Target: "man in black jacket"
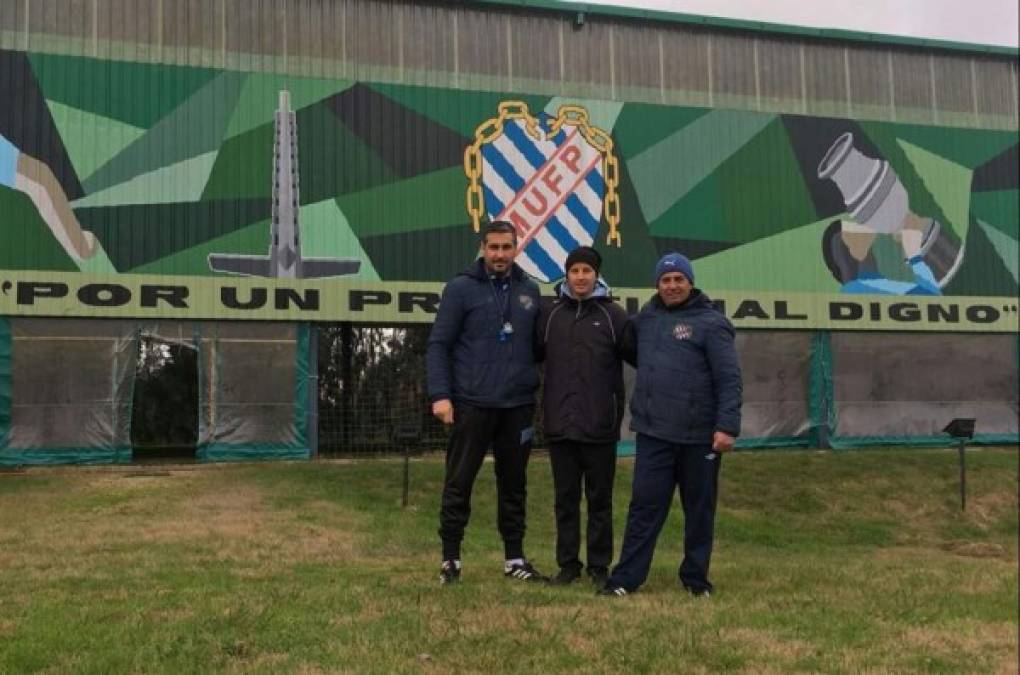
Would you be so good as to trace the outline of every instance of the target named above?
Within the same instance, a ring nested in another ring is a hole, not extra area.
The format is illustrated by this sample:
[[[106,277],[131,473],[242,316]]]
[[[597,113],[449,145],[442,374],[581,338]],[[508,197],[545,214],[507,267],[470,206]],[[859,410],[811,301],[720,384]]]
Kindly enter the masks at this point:
[[[684,515],[684,557],[678,572],[680,585],[695,596],[708,596],[713,587],[708,578],[712,546],[721,454],[732,449],[740,429],[742,382],[732,325],[703,292],[694,287],[694,273],[688,258],[673,252],[660,259],[655,270],[657,294],[628,325],[624,341],[625,353],[636,347],[637,373],[635,388],[631,398],[632,430],[638,431],[632,495],[620,558],[601,594],[620,597],[637,589],[646,580],[658,536],[668,514],[674,489],[679,488]]]
[[[587,542],[587,572],[592,581],[601,587],[605,583],[613,553],[612,496],[616,462],[616,447],[623,410],[624,393],[620,345],[628,314],[609,297],[609,289],[599,277],[602,257],[592,247],[578,247],[566,259],[566,280],[556,287],[556,297],[540,314],[536,349],[539,359],[545,359],[543,406],[543,426],[549,449],[554,481],[557,533],[556,554],[559,571],[551,582],[561,586],[579,579],[583,567],[580,558],[580,507],[582,482],[588,505]]]
[[[496,220],[484,227],[481,258],[446,284],[427,348],[427,380],[433,415],[452,428],[446,459],[446,473],[441,504],[439,533],[442,543],[441,584],[459,581],[461,569],[461,544],[470,514],[470,500],[474,482],[489,447],[493,447],[498,497],[498,528],[504,542],[505,556],[504,573],[507,578],[526,581],[547,580],[526,559],[522,548],[525,531],[526,471],[532,443],[534,399],[539,380],[533,352],[535,323],[539,308],[539,287],[513,262],[517,251],[516,231],[511,223]]]

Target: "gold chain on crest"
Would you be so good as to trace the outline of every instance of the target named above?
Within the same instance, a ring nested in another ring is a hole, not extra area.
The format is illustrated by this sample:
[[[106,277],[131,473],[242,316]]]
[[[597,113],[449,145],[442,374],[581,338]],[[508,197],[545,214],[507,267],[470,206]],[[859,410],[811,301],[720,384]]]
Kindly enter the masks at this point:
[[[505,101],[498,105],[498,116],[485,121],[476,128],[474,142],[464,150],[464,166],[469,182],[466,194],[466,204],[475,232],[480,231],[481,220],[485,213],[483,192],[481,184],[482,170],[481,145],[497,140],[503,133],[506,120],[522,119],[528,134],[537,140],[542,140],[538,128],[538,120],[531,115],[527,104],[521,101]],[[602,156],[605,185],[604,212],[610,229],[606,243],[621,246],[622,241],[618,228],[620,213],[617,189],[619,179],[618,162],[613,153],[613,140],[605,131],[590,124],[586,110],[580,106],[564,105],[557,110],[557,117],[550,125],[550,136],[555,135],[565,125],[576,126],[585,139]]]

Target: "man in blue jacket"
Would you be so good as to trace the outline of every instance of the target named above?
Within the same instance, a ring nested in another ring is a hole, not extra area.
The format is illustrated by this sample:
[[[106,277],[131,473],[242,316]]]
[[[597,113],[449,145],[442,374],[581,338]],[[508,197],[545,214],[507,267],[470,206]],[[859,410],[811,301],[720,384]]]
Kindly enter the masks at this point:
[[[655,271],[657,294],[628,325],[624,340],[626,352],[636,350],[637,366],[636,385],[631,399],[632,427],[637,436],[632,495],[620,559],[600,594],[620,597],[636,590],[647,578],[657,538],[668,514],[674,489],[679,488],[684,515],[684,557],[679,569],[679,583],[694,596],[708,596],[713,588],[708,576],[712,545],[721,454],[731,450],[739,433],[742,384],[732,325],[704,293],[694,287],[694,273],[689,259],[677,253],[666,254],[657,264]]]
[[[517,252],[516,230],[509,222],[494,221],[483,228],[482,257],[446,285],[427,347],[428,388],[434,416],[452,428],[447,452],[445,480],[441,503],[439,533],[442,543],[441,584],[459,582],[461,570],[461,544],[470,514],[470,500],[474,482],[489,447],[493,447],[498,498],[498,528],[504,542],[504,576],[521,581],[546,581],[524,556],[523,545],[525,531],[526,471],[532,443],[534,402],[539,380],[534,355],[534,332],[540,297],[537,285],[513,262]]]

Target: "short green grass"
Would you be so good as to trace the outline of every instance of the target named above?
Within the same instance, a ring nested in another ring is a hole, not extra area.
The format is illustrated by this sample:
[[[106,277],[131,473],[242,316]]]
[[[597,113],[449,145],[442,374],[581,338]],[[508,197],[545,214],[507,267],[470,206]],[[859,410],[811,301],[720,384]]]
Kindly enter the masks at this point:
[[[389,460],[113,469],[37,469],[0,476],[0,673],[379,672],[651,673],[656,672],[1017,672],[1018,449],[969,449],[968,509],[959,511],[956,455],[953,451],[893,449],[839,453],[802,451],[740,453],[724,458],[713,577],[718,593],[704,601],[680,593],[675,584],[683,518],[676,507],[661,537],[651,577],[641,592],[624,599],[598,598],[584,583],[561,589],[507,581],[502,576],[491,463],[482,468],[465,545],[463,584],[443,589],[435,582],[439,555],[436,527],[443,464],[439,456],[412,460],[410,508],[400,508],[401,463]],[[551,477],[548,460],[539,452],[530,465],[528,554],[542,570],[554,572]],[[621,541],[633,461],[620,460],[616,489],[616,541]]]

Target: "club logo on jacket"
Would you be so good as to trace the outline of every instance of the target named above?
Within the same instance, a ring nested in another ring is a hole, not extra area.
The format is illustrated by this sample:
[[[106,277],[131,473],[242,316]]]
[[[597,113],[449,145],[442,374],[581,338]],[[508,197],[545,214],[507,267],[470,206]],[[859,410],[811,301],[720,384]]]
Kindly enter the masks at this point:
[[[534,305],[534,301],[532,297],[526,294],[521,294],[519,297],[519,303],[522,308],[526,311],[530,311]]]
[[[675,339],[680,340],[690,340],[693,336],[693,328],[683,323],[677,323],[673,328],[672,332]]]

